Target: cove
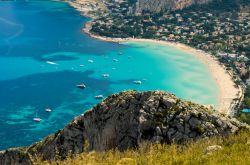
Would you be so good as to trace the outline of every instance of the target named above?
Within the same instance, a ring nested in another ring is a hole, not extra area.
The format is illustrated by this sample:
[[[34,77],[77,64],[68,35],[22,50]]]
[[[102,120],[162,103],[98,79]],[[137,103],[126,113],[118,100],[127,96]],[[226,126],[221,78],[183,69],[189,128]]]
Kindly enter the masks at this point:
[[[205,65],[191,54],[165,45],[148,43],[130,42],[122,44],[105,42],[94,39],[83,33],[81,29],[88,19],[81,16],[80,13],[66,3],[49,1],[19,1],[15,2],[3,1],[0,4],[0,123],[1,130],[0,135],[0,150],[12,147],[25,146],[37,141],[61,128],[70,121],[73,117],[82,113],[100,101],[93,98],[97,95],[107,96],[113,93],[129,89],[142,91],[151,90],[163,90],[175,94],[179,97],[199,103],[209,105],[217,105],[219,92],[216,84]],[[75,87],[80,83],[86,84],[86,89],[82,90]],[[42,118],[41,122],[37,123],[32,120],[36,116]],[[45,112],[45,108],[52,108],[52,113]],[[134,84],[133,81],[141,81],[142,85]],[[57,65],[50,65],[47,61],[53,61]],[[102,77],[106,73],[110,77]],[[93,63],[88,62],[91,59]]]

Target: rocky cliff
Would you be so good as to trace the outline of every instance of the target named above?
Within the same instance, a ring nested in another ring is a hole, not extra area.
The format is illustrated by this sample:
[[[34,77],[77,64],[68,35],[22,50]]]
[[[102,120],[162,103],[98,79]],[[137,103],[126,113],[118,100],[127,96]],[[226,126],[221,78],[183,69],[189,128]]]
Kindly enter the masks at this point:
[[[123,2],[129,2],[130,7],[132,7],[135,14],[136,13],[142,13],[143,11],[158,12],[168,10],[176,10],[181,9],[197,4],[205,4],[213,0],[62,0],[69,2],[72,6],[76,7],[79,11],[81,11],[86,15],[93,15],[91,14],[96,13],[102,14],[104,13],[106,9],[106,5],[112,3],[115,5],[118,5]],[[100,13],[98,12],[101,11]]]
[[[33,163],[36,156],[44,160],[52,160],[57,158],[64,159],[67,155],[72,154],[80,153],[86,150],[93,150],[102,151],[117,148],[120,150],[137,147],[141,142],[146,141],[154,143],[182,143],[190,140],[194,140],[216,136],[225,136],[236,132],[243,128],[250,129],[247,125],[241,123],[235,119],[228,118],[216,113],[209,109],[201,105],[179,99],[174,95],[158,91],[145,92],[127,91],[109,97],[85,113],[75,118],[63,129],[41,141],[26,148],[11,149],[6,151],[0,152],[0,165],[23,164],[27,165]]]
[[[59,1],[64,1],[69,3],[72,6],[82,13],[85,16],[90,17],[94,19],[98,17],[98,15],[102,15],[105,14],[107,9],[106,8],[105,3],[104,5],[105,0],[61,0]]]
[[[136,13],[142,13],[143,11],[158,12],[162,11],[163,10],[173,10],[182,9],[186,7],[188,7],[195,4],[205,4],[213,0],[137,0],[136,7]]]

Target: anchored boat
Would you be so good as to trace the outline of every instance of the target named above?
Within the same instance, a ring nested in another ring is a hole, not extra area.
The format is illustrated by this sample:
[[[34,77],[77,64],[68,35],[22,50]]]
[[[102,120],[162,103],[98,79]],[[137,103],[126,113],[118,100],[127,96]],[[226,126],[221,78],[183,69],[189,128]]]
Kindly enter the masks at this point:
[[[78,88],[82,89],[86,88],[86,85],[84,84],[79,84],[75,86],[79,87]]]
[[[134,84],[138,84],[139,85],[143,83],[140,81],[133,81]]]
[[[53,111],[49,108],[46,108],[45,110],[46,112],[50,112]]]
[[[94,97],[97,99],[103,99],[105,97],[102,95],[98,95]]]
[[[34,120],[33,121],[39,122],[43,120],[42,119],[37,117],[36,117],[32,119]]]

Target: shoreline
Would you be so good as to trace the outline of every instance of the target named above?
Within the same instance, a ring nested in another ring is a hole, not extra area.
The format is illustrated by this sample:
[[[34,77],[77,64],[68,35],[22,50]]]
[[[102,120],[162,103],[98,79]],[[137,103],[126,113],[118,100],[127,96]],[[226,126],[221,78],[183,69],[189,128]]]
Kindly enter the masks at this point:
[[[235,109],[234,109],[237,103],[234,102],[234,99],[238,99],[242,98],[243,94],[243,90],[241,86],[236,87],[236,86],[232,78],[232,76],[218,60],[216,59],[211,55],[201,50],[196,49],[187,45],[181,43],[150,39],[127,38],[114,38],[99,36],[91,33],[90,31],[92,24],[91,26],[92,21],[88,22],[84,25],[83,31],[91,37],[100,40],[108,42],[120,43],[127,42],[143,42],[159,44],[163,44],[169,46],[174,47],[182,51],[184,51],[192,55],[203,63],[207,68],[217,85],[219,89],[218,104],[219,104],[216,108],[219,112],[228,116],[235,116]],[[90,15],[86,15],[86,10],[85,12],[76,7],[73,3],[69,4],[81,12],[83,12],[85,16],[89,16]]]

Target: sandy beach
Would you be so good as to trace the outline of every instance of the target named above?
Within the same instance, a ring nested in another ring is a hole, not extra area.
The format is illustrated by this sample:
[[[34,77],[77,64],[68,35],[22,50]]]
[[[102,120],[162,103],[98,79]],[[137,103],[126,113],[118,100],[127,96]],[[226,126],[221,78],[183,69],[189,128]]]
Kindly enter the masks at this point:
[[[195,56],[194,57],[199,59],[207,67],[218,86],[220,91],[219,94],[219,104],[217,108],[219,112],[230,116],[234,116],[234,105],[233,100],[238,97],[242,95],[242,91],[240,88],[236,87],[231,75],[230,74],[225,68],[225,67],[218,62],[212,55],[208,54],[207,53],[193,48],[183,44],[177,43],[173,43],[162,41],[155,41],[157,42],[164,43],[170,46],[172,46],[176,48],[191,54]],[[153,41],[148,41],[151,42]]]
[[[218,86],[220,91],[219,92],[218,102],[219,104],[216,108],[219,112],[229,116],[234,116],[235,112],[234,113],[235,104],[233,100],[237,98],[241,98],[243,94],[241,87],[236,87],[231,75],[230,74],[225,68],[225,67],[218,62],[213,56],[205,52],[191,47],[184,44],[165,41],[149,39],[144,39],[128,38],[122,39],[124,38],[113,38],[98,36],[91,33],[90,32],[91,26],[91,22],[88,22],[83,29],[83,31],[89,35],[91,37],[101,40],[109,42],[117,42],[119,43],[132,41],[133,42],[149,42],[159,44],[163,44],[174,47],[181,50],[193,55],[193,56],[201,61],[207,67]],[[75,4],[71,4],[71,5],[76,8],[78,7],[73,5]],[[79,11],[79,6],[78,9]]]

